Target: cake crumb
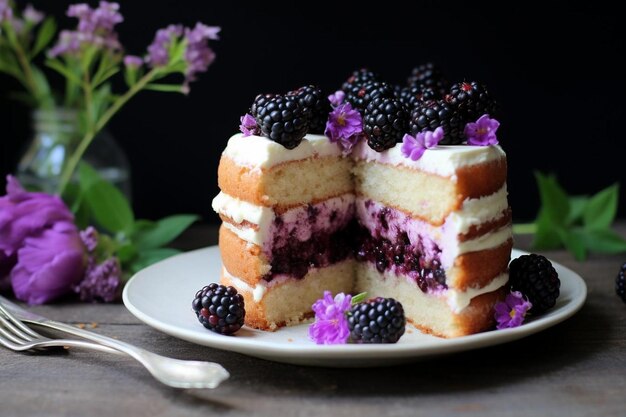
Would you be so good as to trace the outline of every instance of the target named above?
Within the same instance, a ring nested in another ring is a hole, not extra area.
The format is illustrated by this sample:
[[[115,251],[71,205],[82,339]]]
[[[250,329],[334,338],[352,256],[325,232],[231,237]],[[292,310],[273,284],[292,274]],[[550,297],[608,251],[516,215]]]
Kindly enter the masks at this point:
[[[86,325],[83,323],[78,323],[76,326],[81,329],[85,329]]]
[[[91,324],[91,328],[95,328],[94,329],[98,327],[98,323],[96,322],[92,322]]]
[[[293,339],[292,338],[288,338],[287,341],[289,342],[293,342]]]
[[[413,331],[409,329],[405,332],[407,332],[407,334],[412,334],[413,332]]]

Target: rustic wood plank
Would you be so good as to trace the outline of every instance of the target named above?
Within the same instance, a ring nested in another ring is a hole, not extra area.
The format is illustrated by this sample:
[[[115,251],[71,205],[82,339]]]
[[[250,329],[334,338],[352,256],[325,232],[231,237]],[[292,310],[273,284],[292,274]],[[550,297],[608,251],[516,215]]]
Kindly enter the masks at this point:
[[[274,363],[192,344],[167,336],[140,323],[120,305],[93,305],[67,304],[38,307],[34,310],[55,319],[75,323],[99,323],[94,330],[153,350],[159,353],[184,359],[214,360],[224,365],[232,374],[232,378],[216,390],[184,391],[167,388],[152,379],[143,368],[131,360],[98,353],[73,351],[68,354],[24,355],[0,349],[0,416],[93,416],[130,415],[134,416],[287,415],[311,416],[316,415],[348,416],[361,415],[445,415],[492,416],[533,415],[550,416],[623,416],[626,369],[626,307],[614,294],[613,281],[622,259],[618,256],[595,256],[585,263],[578,263],[562,250],[545,254],[580,273],[585,279],[589,288],[588,301],[581,311],[571,319],[549,330],[514,343],[422,361],[410,365],[377,369],[346,370],[302,367]],[[186,242],[193,247],[203,246],[207,230],[195,229],[196,237]],[[519,247],[527,247],[528,239],[522,236],[515,244]]]

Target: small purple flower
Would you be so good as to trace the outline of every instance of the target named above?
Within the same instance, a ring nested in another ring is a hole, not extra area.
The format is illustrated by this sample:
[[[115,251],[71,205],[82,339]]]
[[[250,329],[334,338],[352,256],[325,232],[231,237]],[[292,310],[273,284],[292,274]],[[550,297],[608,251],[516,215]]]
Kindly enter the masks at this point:
[[[182,36],[184,29],[182,25],[173,25],[173,24],[161,29],[157,30],[154,40],[148,47],[148,53],[147,62],[153,67],[165,66],[168,62],[169,58],[169,53],[168,49],[174,39]]]
[[[328,96],[328,99],[333,107],[337,107],[343,104],[345,97],[345,93],[341,90],[337,90],[336,92]]]
[[[401,149],[402,155],[414,161],[420,159],[426,150],[436,147],[443,138],[444,136],[444,131],[442,127],[437,127],[434,132],[428,131],[419,132],[415,137],[405,134],[403,138],[403,143]]]
[[[96,229],[92,226],[88,226],[84,231],[80,231],[80,237],[83,244],[89,253],[94,252],[98,245],[99,235]]]
[[[339,142],[342,147],[354,145],[362,132],[362,121],[360,113],[356,110],[355,111],[349,103],[344,103],[335,108],[329,113],[329,117],[326,125],[325,134],[331,142]],[[355,136],[354,139],[350,137]]]
[[[497,303],[494,308],[495,312],[495,316],[497,323],[497,329],[513,328],[520,326],[523,322],[526,314],[532,307],[532,303],[526,299],[524,297],[521,292],[513,291],[505,297],[505,301]]]
[[[126,55],[123,61],[125,66],[131,68],[135,69],[138,68],[143,65],[144,60],[141,57],[132,55]]]
[[[81,301],[96,302],[98,301],[109,302],[115,301],[122,276],[118,258],[112,257],[99,264],[96,263],[94,258],[91,256],[86,270],[84,279],[77,285],[73,287],[74,291],[79,294]]]
[[[196,80],[196,74],[207,71],[210,64],[214,61],[216,56],[213,50],[209,46],[209,40],[218,40],[218,34],[221,29],[218,27],[211,27],[198,22],[193,29],[185,28],[185,35],[187,42],[185,54],[185,59],[187,63],[186,76],[185,84]]]
[[[7,0],[0,0],[0,24],[5,21],[11,21],[13,17],[13,11]]]
[[[6,196],[0,197],[0,249],[9,257],[15,254],[28,236],[38,235],[45,229],[51,227],[58,222],[73,222],[74,218],[71,212],[59,197],[44,193],[26,192],[14,176],[7,176]]]
[[[23,245],[17,252],[17,263],[11,272],[11,281],[14,292],[17,298],[30,304],[41,304],[59,297],[67,293],[82,279],[85,268],[85,250],[75,225],[71,222],[61,221],[46,229],[37,235],[28,237],[24,240]]]
[[[347,342],[350,333],[346,316],[346,312],[350,309],[351,305],[352,296],[341,293],[337,294],[334,299],[330,291],[325,291],[323,297],[315,302],[312,307],[316,320],[309,328],[309,337],[318,344],[342,344]]]
[[[30,4],[28,4],[25,8],[23,12],[23,17],[25,20],[34,24],[38,24],[39,23],[44,19],[45,15],[41,11],[37,10]]]
[[[258,134],[258,130],[255,118],[251,114],[246,114],[243,116],[241,116],[240,121],[241,123],[239,127],[241,132],[242,132],[244,137]]]
[[[499,143],[497,139],[496,132],[500,124],[496,119],[491,119],[488,114],[484,114],[474,123],[467,123],[464,132],[467,139],[468,145],[483,146],[497,145]]]

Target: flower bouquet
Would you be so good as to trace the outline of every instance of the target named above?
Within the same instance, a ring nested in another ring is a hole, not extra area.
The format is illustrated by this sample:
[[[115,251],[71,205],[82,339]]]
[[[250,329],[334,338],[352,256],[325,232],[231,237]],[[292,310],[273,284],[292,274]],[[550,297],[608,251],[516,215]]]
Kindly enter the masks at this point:
[[[17,298],[32,304],[44,303],[74,291],[85,301],[111,301],[116,300],[126,278],[139,269],[176,253],[175,249],[164,247],[198,218],[194,215],[175,215],[156,221],[136,219],[128,201],[121,191],[100,176],[96,170],[83,161],[84,154],[98,134],[128,101],[141,91],[148,90],[188,94],[192,82],[211,65],[216,56],[208,41],[217,40],[220,28],[197,23],[193,28],[175,24],[159,30],[143,56],[126,54],[114,27],[124,20],[117,3],[101,1],[96,9],[86,4],[70,5],[66,15],[78,19],[75,29],[58,31],[56,21],[29,5],[20,12],[10,0],[0,0],[0,71],[17,79],[26,91],[15,95],[37,109],[69,109],[76,113],[80,140],[67,159],[58,177],[56,195],[26,191],[14,177],[8,176],[6,195],[0,198],[0,289],[12,288]],[[63,95],[52,90],[47,73],[60,73],[64,81]],[[122,91],[113,91],[112,79],[123,76],[126,88]]]

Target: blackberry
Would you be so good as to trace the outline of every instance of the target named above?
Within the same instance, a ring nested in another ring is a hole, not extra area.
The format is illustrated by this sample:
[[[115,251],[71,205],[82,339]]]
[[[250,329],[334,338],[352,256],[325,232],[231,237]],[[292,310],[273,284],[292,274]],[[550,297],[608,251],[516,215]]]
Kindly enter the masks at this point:
[[[406,319],[403,307],[401,303],[392,298],[386,298],[378,297],[352,306],[348,314],[348,324],[350,331],[351,341],[359,343],[396,343],[405,332]]]
[[[255,108],[257,125],[259,126],[263,135],[276,142],[288,149],[292,149],[298,146],[307,132],[309,127],[309,114],[304,108],[300,106],[296,97],[290,96],[275,96],[262,101],[261,99]]]
[[[351,104],[353,108],[358,110],[362,115],[370,102],[377,97],[394,98],[395,94],[392,86],[383,82],[371,81],[363,85],[356,84],[352,85],[348,91],[346,91],[346,100]]]
[[[377,97],[370,102],[365,111],[363,121],[363,130],[368,136],[368,143],[370,147],[376,151],[381,152],[386,149],[393,147],[396,143],[401,142],[404,135],[408,130],[408,123],[409,115],[404,106],[399,99],[395,98]]]
[[[430,88],[442,97],[447,92],[448,84],[443,75],[443,73],[439,67],[432,63],[429,62],[413,68],[412,74],[408,79],[406,84],[410,87],[426,87]]]
[[[429,100],[420,103],[411,113],[409,128],[410,132],[414,136],[418,133],[425,130],[433,131],[438,127],[442,127],[444,131],[444,137],[440,142],[441,145],[453,145],[462,143],[464,139],[464,129],[466,122],[456,110],[443,100]]]
[[[212,283],[197,292],[192,303],[192,307],[200,323],[206,328],[214,332],[226,335],[232,334],[239,330],[244,324],[245,313],[244,298],[234,287],[221,285],[216,283]]]
[[[250,109],[250,114],[254,117],[256,118],[258,111],[258,109],[263,107],[267,104],[269,100],[276,96],[276,94],[260,94],[256,96]]]
[[[398,97],[408,110],[411,111],[419,105],[422,101],[426,101],[441,98],[439,94],[429,87],[421,86],[413,86],[411,87],[403,87],[396,93]]]
[[[324,132],[331,108],[329,100],[323,95],[321,90],[312,85],[302,87],[297,90],[288,93],[288,94],[297,98],[299,105],[309,113],[309,132],[321,134]]]
[[[625,281],[626,271],[626,262],[621,267],[615,281],[615,288],[617,295],[621,298],[624,303],[626,303],[626,285]]]
[[[371,71],[366,68],[361,68],[361,69],[354,71],[348,79],[342,84],[342,89],[347,95],[352,86],[357,85],[361,86],[369,82],[376,81],[381,82],[381,77],[377,74]]]
[[[484,114],[488,114],[493,117],[496,113],[497,109],[497,105],[495,101],[489,94],[485,86],[479,82],[473,81],[471,82],[463,82],[454,84],[450,89],[449,93],[445,96],[445,100],[452,106],[457,108],[460,113],[466,118],[467,122],[474,122]]]
[[[553,307],[555,304],[560,292],[560,281],[557,273],[550,261],[543,256],[535,254],[521,256],[511,262],[509,267],[510,283],[512,290],[521,292],[533,305],[530,312],[534,314],[540,314]]]

